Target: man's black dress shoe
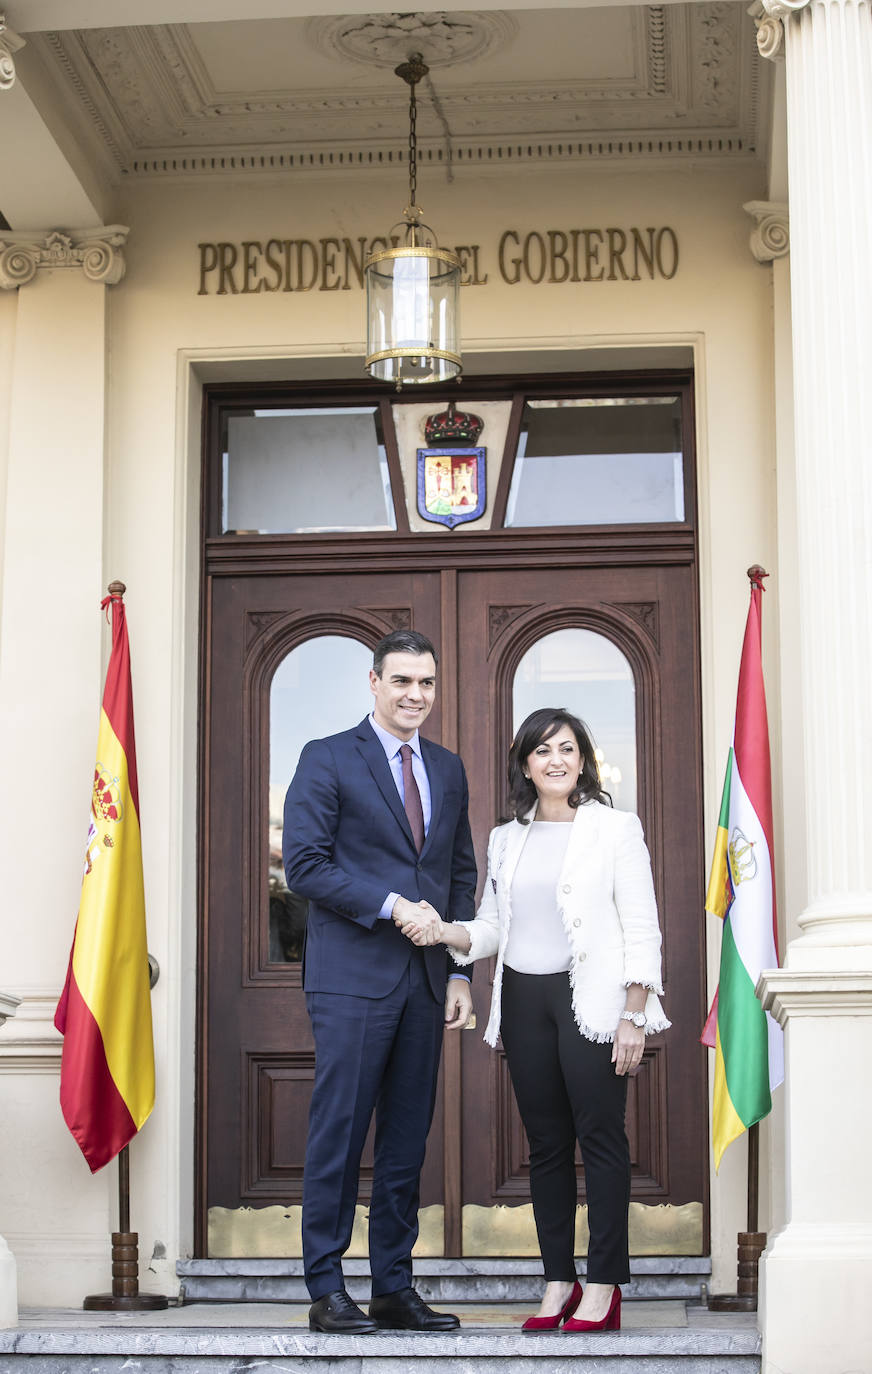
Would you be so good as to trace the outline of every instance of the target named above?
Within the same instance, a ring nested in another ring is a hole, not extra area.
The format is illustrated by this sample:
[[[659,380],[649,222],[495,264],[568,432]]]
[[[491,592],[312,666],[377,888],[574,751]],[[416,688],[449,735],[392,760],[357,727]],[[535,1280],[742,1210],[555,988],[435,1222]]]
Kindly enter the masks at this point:
[[[343,1288],[322,1296],[312,1304],[309,1310],[309,1331],[333,1334],[369,1334],[378,1330],[378,1323],[367,1316],[351,1299]]]
[[[380,1328],[440,1332],[459,1329],[460,1323],[456,1315],[438,1312],[429,1307],[413,1288],[409,1287],[396,1292],[371,1298],[368,1311]]]

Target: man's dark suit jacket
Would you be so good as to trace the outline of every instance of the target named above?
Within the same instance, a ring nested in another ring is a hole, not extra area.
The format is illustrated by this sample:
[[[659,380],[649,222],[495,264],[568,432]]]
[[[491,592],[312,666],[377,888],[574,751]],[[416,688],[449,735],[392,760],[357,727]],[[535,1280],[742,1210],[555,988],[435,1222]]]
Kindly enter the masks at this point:
[[[419,854],[382,744],[366,718],[356,728],[306,744],[285,801],[283,856],[288,889],[309,898],[304,965],[304,991],[352,994],[372,998],[383,998],[398,984],[414,948],[391,921],[377,916],[390,891],[414,901],[426,898],[445,920],[473,919],[476,881],[475,857],[467,815],[468,790],[464,769],[458,756],[421,737],[421,749],[431,790],[431,818],[424,846]],[[435,998],[443,1000],[448,973],[447,950],[439,946],[424,949],[428,978]]]

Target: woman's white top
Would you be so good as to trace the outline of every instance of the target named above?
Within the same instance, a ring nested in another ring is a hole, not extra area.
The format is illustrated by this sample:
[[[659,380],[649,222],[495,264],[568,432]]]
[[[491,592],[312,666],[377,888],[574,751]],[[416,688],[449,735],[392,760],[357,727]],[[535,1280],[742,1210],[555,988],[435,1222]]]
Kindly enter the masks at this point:
[[[504,956],[505,965],[519,973],[540,975],[565,972],[571,965],[571,952],[556,896],[557,881],[562,868],[573,822],[547,822],[533,821],[510,886],[513,916]]]
[[[630,984],[640,984],[650,990],[645,1009],[649,1035],[670,1026],[656,994],[661,994],[661,940],[649,857],[638,816],[591,801],[577,808],[554,894],[570,952],[569,970],[574,1017],[583,1036],[600,1043],[613,1040]],[[502,975],[513,919],[513,880],[533,827],[516,820],[495,828],[489,838],[487,880],[475,920],[463,923],[470,936],[469,953],[449,952],[461,966],[483,957],[497,955],[490,1015],[484,1038],[493,1047],[500,1029]],[[527,819],[535,818],[535,807]]]

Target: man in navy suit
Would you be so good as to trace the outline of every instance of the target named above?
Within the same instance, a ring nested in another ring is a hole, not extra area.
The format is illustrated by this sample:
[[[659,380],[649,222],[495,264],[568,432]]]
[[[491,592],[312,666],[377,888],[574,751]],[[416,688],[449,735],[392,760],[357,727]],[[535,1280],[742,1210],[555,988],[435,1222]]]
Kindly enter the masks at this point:
[[[306,1281],[311,1297],[310,1330],[362,1334],[382,1327],[442,1331],[459,1326],[457,1317],[429,1309],[412,1286],[411,1252],[418,1233],[419,1180],[433,1111],[443,1027],[463,1028],[473,1009],[468,980],[449,973],[444,946],[417,947],[404,937],[394,920],[409,921],[419,909],[435,909],[444,920],[473,918],[477,870],[467,814],[467,782],[460,758],[417,734],[434,703],[437,661],[433,645],[418,632],[401,630],[388,635],[375,649],[370,679],[374,711],[355,728],[305,745],[285,802],[283,853],[288,889],[309,899],[303,978],[317,1052],[305,1163],[302,1229]],[[346,1293],[340,1260],[351,1239],[362,1150],[374,1112],[376,1127],[369,1232],[372,1293],[368,1318]]]

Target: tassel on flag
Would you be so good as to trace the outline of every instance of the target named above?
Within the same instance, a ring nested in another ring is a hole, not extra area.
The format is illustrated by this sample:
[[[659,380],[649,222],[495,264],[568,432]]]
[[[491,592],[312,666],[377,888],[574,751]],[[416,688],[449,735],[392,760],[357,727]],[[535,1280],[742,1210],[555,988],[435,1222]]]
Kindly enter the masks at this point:
[[[740,665],[733,745],[729,753],[710,879],[706,897],[706,910],[723,921],[719,987],[700,1039],[716,1051],[712,1127],[712,1138],[716,1170],[729,1143],[771,1111],[771,1093],[783,1080],[783,1031],[756,999],[755,986],[762,970],[778,966],[773,854],[770,757],[761,647],[761,605],[763,569],[750,568],[751,596]]]
[[[114,582],[102,606],[112,608],[112,647],[101,712],[81,898],[65,986],[55,1014],[55,1026],[64,1036],[61,1068],[60,1099],[63,1116],[93,1172],[101,1168],[117,1155],[148,1119],[154,1103],[154,1061],[129,650],[122,585]]]

